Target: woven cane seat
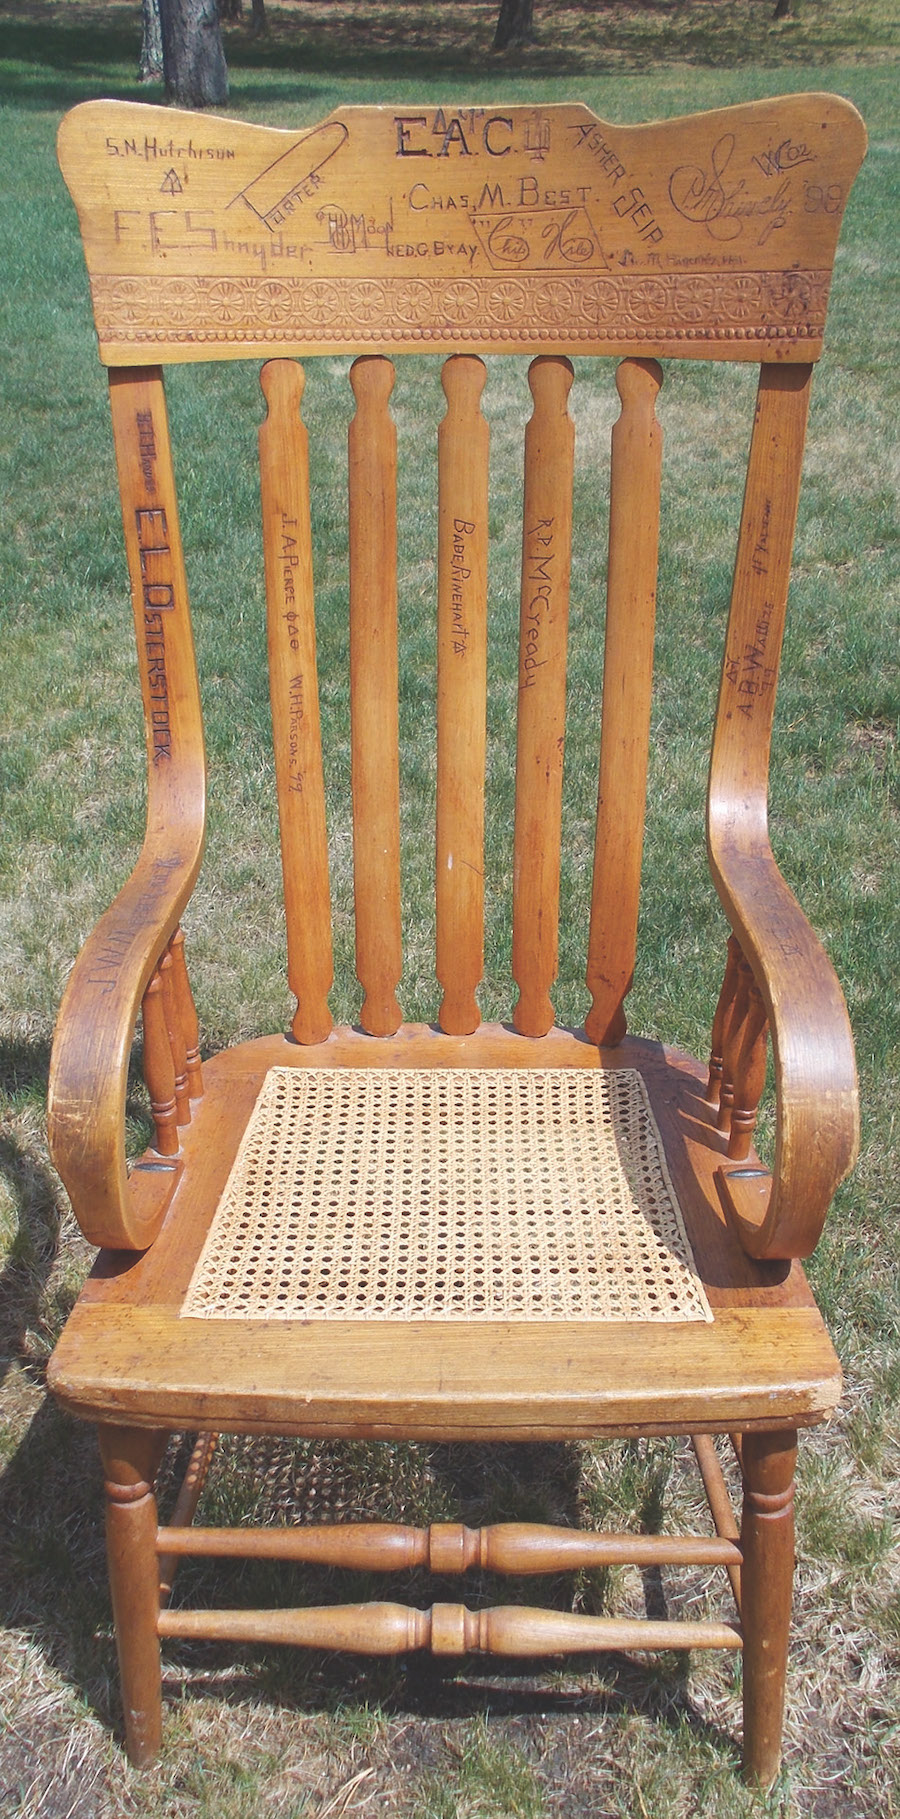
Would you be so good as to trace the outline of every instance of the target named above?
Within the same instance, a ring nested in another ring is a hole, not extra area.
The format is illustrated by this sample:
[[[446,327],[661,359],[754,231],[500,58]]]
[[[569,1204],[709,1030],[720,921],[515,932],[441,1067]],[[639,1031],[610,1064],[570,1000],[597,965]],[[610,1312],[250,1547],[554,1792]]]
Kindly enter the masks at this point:
[[[528,1320],[711,1320],[643,1081],[636,1070],[387,1069],[375,1071],[273,1068],[267,1073],[181,1310],[193,1318]]]

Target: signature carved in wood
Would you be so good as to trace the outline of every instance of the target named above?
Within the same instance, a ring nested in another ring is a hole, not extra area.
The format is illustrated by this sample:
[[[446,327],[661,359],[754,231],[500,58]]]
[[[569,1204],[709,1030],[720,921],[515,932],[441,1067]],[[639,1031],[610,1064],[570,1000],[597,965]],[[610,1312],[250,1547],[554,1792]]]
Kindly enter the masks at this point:
[[[112,364],[278,352],[365,351],[374,340],[404,349],[437,344],[470,351],[565,351],[809,360],[818,355],[837,232],[863,143],[856,111],[832,97],[809,95],[762,102],[641,128],[601,123],[582,106],[437,109],[350,108],[302,134],[112,102],[86,103],[61,128],[60,157],[81,217],[102,357]]]

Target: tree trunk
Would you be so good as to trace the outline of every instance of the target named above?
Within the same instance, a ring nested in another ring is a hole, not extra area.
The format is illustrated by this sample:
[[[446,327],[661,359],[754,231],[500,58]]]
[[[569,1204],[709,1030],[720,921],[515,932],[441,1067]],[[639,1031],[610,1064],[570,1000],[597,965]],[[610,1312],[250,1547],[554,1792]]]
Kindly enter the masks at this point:
[[[264,0],[251,0],[251,32],[254,37],[267,33],[267,20]],[[219,15],[222,20],[229,22],[241,21],[243,17],[243,9],[242,0],[217,0]]]
[[[535,42],[533,27],[534,0],[501,0],[495,35],[492,47],[494,51],[502,51],[511,46],[516,47]]]
[[[139,79],[141,83],[161,81],[163,77],[163,60],[159,0],[142,0],[142,39],[139,66]]]
[[[224,104],[228,95],[228,81],[219,16],[216,0],[159,0],[162,35],[164,73],[167,99],[181,106],[201,107]]]

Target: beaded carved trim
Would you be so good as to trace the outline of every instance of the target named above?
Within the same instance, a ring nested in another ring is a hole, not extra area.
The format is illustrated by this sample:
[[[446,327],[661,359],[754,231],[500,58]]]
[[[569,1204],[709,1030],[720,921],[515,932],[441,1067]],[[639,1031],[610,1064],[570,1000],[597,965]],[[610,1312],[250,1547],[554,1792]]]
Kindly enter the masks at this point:
[[[301,341],[323,346],[351,342],[482,341],[588,341],[603,340],[692,342],[819,338],[823,333],[830,272],[720,272],[716,271],[633,278],[614,274],[581,278],[544,276],[369,279],[178,276],[154,278],[100,275],[91,279],[95,316],[101,342],[203,342],[279,344]]]
[[[713,1318],[698,1276],[642,1079],[635,1070],[395,1070],[274,1068],[266,1076],[180,1312],[189,1317],[263,1319],[709,1321]]]

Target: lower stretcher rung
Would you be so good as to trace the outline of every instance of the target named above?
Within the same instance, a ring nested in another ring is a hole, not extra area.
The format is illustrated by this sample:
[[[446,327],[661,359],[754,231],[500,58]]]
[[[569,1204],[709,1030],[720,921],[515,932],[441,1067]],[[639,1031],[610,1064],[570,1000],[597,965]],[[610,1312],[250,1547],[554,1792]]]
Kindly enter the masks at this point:
[[[587,1616],[514,1606],[472,1611],[461,1605],[436,1604],[426,1612],[397,1603],[376,1603],[283,1610],[161,1610],[158,1621],[159,1635],[185,1638],[283,1644],[375,1654],[398,1654],[426,1648],[435,1654],[460,1656],[470,1653],[515,1657],[621,1650],[653,1651],[659,1649],[742,1648],[741,1631],[726,1623],[635,1620]]]
[[[495,1524],[476,1530],[457,1523],[438,1523],[426,1528],[375,1522],[344,1524],[314,1524],[266,1529],[183,1526],[161,1527],[157,1534],[157,1548],[162,1557],[193,1555],[212,1557],[267,1558],[345,1567],[356,1570],[407,1570],[418,1566],[439,1574],[461,1573],[473,1568],[517,1575],[597,1569],[615,1565],[660,1566],[739,1566],[742,1558],[739,1540],[721,1537],[589,1532],[541,1524]]]

